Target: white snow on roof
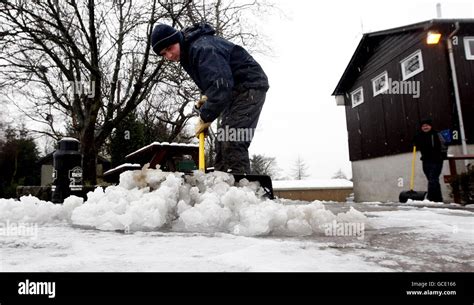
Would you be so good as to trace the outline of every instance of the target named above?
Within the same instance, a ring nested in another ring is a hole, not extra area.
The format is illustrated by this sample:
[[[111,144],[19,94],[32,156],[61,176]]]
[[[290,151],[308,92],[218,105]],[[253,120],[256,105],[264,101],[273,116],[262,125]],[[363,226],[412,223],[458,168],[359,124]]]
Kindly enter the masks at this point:
[[[174,142],[170,144],[169,142],[154,142],[137,150],[125,156],[127,157],[124,158],[128,158],[130,156],[142,151],[149,149],[153,146],[167,146],[192,147],[199,147],[199,145],[198,144],[184,143],[176,143]]]
[[[61,141],[75,141],[79,143],[80,141],[78,139],[70,137],[64,137],[59,140]]]
[[[339,189],[343,188],[344,189],[353,188],[353,184],[351,181],[344,179],[319,179],[317,180],[273,180],[272,183],[274,190],[290,190],[313,189]]]
[[[137,169],[141,169],[141,165],[139,164],[125,163],[123,164],[122,164],[116,167],[105,172],[104,171],[104,175],[105,175],[111,172],[115,171],[124,167],[136,167]]]

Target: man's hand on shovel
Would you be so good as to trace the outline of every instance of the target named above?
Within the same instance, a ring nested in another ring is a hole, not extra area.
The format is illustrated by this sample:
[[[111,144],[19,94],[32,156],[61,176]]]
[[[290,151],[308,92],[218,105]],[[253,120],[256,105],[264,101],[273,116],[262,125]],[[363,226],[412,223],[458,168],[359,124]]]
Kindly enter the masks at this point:
[[[205,95],[201,95],[201,98],[194,104],[193,111],[199,115],[200,113],[200,109],[202,106],[207,100],[207,96]]]
[[[199,134],[203,132],[207,135],[207,130],[211,124],[211,122],[205,123],[200,117],[199,120],[195,128],[195,135],[198,139],[199,138]],[[201,95],[201,98],[195,103],[194,108],[194,112],[200,114],[200,109],[202,106],[207,100],[207,96],[205,95]]]
[[[195,127],[195,136],[199,138],[199,134],[202,133],[207,134],[208,130],[212,122],[204,122],[200,117]]]

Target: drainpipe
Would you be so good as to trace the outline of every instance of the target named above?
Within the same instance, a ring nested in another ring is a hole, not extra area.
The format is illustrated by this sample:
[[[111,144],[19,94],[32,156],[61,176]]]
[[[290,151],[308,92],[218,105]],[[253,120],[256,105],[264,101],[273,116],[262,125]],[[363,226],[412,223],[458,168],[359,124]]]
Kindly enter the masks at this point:
[[[462,151],[463,154],[466,155],[468,154],[463,119],[461,106],[461,102],[459,94],[458,82],[454,59],[453,51],[453,47],[451,39],[460,29],[459,22],[455,22],[455,30],[448,36],[447,43],[449,58],[452,77],[456,106],[458,115],[460,132],[461,137]],[[468,166],[468,160],[464,160],[465,165]]]

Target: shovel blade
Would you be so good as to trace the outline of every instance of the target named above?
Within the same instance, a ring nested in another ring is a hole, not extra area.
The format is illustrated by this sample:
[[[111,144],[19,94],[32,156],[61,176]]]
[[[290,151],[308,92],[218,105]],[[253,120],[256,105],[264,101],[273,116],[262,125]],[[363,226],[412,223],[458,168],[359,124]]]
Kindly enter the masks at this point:
[[[246,179],[250,182],[255,182],[255,181],[259,182],[261,187],[263,188],[266,193],[266,196],[273,201],[274,197],[274,196],[271,177],[267,175],[255,175],[235,174],[231,174],[234,176],[235,182],[239,182],[241,180],[245,178]]]
[[[399,202],[404,203],[406,203],[409,199],[413,200],[422,201],[424,200],[427,192],[422,191],[418,191],[410,190],[408,191],[404,191],[399,194]]]

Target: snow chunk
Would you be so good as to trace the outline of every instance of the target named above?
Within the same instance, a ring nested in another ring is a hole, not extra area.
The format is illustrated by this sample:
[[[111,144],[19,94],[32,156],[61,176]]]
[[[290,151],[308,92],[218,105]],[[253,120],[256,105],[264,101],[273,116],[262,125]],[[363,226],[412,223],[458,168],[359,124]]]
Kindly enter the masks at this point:
[[[357,210],[351,206],[349,211],[345,213],[339,213],[337,216],[337,221],[339,222],[352,223],[367,223],[367,217],[361,212]]]

